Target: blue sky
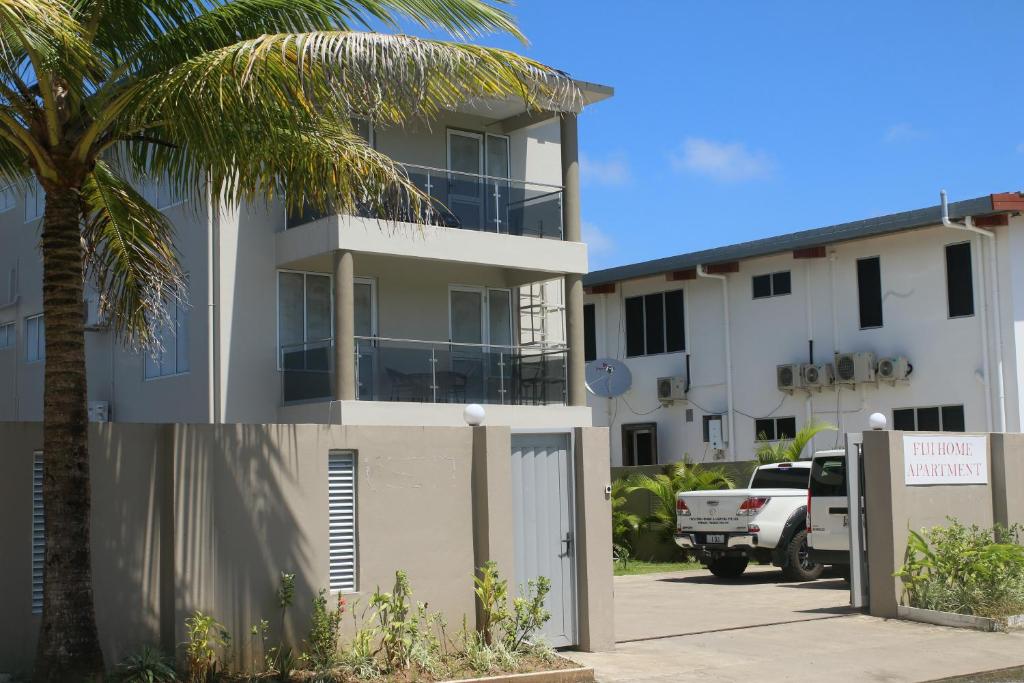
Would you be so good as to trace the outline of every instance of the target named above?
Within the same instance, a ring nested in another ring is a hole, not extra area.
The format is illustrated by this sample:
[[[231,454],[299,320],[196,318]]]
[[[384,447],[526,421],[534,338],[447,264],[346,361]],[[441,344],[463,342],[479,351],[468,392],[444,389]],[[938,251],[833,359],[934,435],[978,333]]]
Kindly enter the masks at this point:
[[[580,125],[584,181],[583,214],[594,269],[935,204],[943,186],[954,200],[1024,188],[1024,96],[1017,82],[1021,67],[1024,2],[996,0],[954,2],[943,0],[862,1],[857,3],[651,0],[520,0],[514,11],[532,44],[524,49],[497,37],[481,42],[515,48],[583,79],[614,86],[616,96],[583,112]]]

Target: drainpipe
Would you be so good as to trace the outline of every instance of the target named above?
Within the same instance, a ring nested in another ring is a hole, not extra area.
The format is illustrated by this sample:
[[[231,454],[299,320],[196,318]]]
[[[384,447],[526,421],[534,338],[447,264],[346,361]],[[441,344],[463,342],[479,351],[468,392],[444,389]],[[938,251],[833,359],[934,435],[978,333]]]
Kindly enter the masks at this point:
[[[811,281],[811,268],[812,260],[808,258],[805,262],[805,289],[807,335],[808,345],[808,363],[815,363],[814,352],[814,330],[813,307]],[[805,402],[806,422],[809,426],[813,420],[813,409],[811,392],[809,389]],[[811,439],[811,452],[814,453],[814,438]]]
[[[215,424],[221,422],[220,409],[220,369],[219,336],[220,324],[218,307],[220,283],[219,279],[220,251],[219,237],[220,219],[219,213],[215,212],[212,191],[208,183],[207,192],[207,220],[208,238],[207,251],[208,263],[207,270],[208,326],[207,330],[208,354],[208,421]]]
[[[839,328],[838,315],[836,303],[836,265],[837,257],[834,249],[829,251],[828,257],[829,261],[830,293],[830,302],[832,321],[833,358],[840,350]],[[841,406],[841,385],[833,384],[834,390],[837,394],[836,401],[836,427],[839,434],[843,434],[843,420]]]
[[[726,275],[718,274],[709,274],[704,265],[698,265],[696,271],[698,276],[711,279],[716,279],[722,282],[725,341],[725,362],[727,406],[729,429],[729,449],[734,455],[738,452],[735,440],[735,428],[732,369],[731,356],[731,351],[728,280]]]
[[[969,231],[990,239],[991,248],[987,256],[988,263],[986,275],[991,279],[991,287],[994,311],[992,317],[996,350],[996,381],[998,405],[997,415],[998,419],[997,432],[1006,432],[1006,412],[1003,370],[1003,349],[1000,317],[1001,313],[999,282],[995,233],[975,226],[971,216],[965,216],[963,223],[954,222],[949,219],[947,192],[940,190],[942,225],[948,228]],[[990,371],[986,360],[982,362],[986,362],[986,375]],[[987,341],[982,347],[987,351]],[[987,328],[987,319],[982,324]],[[980,246],[984,251],[984,242]]]

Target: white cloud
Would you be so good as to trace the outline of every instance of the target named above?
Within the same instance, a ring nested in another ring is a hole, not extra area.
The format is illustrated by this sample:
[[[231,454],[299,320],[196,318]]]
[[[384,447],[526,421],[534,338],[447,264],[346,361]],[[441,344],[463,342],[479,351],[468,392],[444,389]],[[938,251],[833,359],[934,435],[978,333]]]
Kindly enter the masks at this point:
[[[614,240],[611,236],[596,225],[587,221],[583,221],[581,227],[583,240],[588,246],[588,250],[591,255],[598,255],[610,253],[614,249],[615,245]]]
[[[592,158],[585,154],[581,154],[579,159],[581,179],[581,183],[608,186],[622,186],[630,181],[630,172],[628,164],[622,156],[615,156],[602,160]]]
[[[888,143],[894,143],[915,140],[925,137],[925,133],[908,123],[902,122],[890,126],[886,131],[884,137],[884,141]]]
[[[679,150],[669,158],[674,169],[707,177],[720,182],[737,182],[768,179],[774,174],[775,163],[765,152],[748,150],[744,144],[739,142],[725,143],[702,138],[691,137],[686,139]]]
[[[1023,143],[1016,145],[1016,151],[1019,153],[1024,154],[1024,143]]]

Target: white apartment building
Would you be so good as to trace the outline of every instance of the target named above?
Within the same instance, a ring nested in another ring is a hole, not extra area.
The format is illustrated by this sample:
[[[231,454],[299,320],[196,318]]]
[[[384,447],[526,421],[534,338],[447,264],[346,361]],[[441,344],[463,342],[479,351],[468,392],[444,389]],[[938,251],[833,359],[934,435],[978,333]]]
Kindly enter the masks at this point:
[[[590,395],[595,424],[609,426],[612,465],[667,463],[685,458],[698,462],[751,459],[762,440],[785,439],[813,419],[837,425],[838,431],[817,436],[814,448],[834,447],[843,432],[868,429],[868,415],[881,411],[895,429],[966,431],[1020,431],[1024,418],[1024,257],[1024,195],[1007,192],[949,204],[947,227],[937,206],[593,272],[586,277],[585,329],[588,370],[596,373],[608,358],[623,361],[632,375],[628,390],[612,398]]]
[[[175,308],[159,355],[123,350],[89,302],[87,341],[88,393],[93,416],[120,422],[319,423],[411,425],[463,425],[462,406],[475,402],[487,404],[488,424],[539,427],[588,427],[592,422],[582,394],[582,359],[569,342],[574,318],[579,320],[588,254],[579,234],[579,194],[576,116],[529,110],[521,100],[475,102],[415,128],[365,130],[374,147],[405,165],[412,179],[436,200],[428,225],[388,222],[351,215],[288,215],[280,201],[216,212],[209,206],[183,203],[156,182],[141,189],[175,224],[178,253],[189,280],[189,305]],[[45,321],[42,317],[40,234],[42,192],[5,188],[0,201],[0,421],[34,421],[42,418]],[[580,82],[585,107],[611,96],[611,88]]]

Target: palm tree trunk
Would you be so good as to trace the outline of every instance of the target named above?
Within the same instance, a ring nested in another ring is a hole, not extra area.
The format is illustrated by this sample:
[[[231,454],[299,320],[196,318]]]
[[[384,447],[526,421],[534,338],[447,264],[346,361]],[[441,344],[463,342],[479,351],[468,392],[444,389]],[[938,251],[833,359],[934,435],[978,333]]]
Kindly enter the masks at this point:
[[[43,495],[46,541],[43,614],[36,659],[35,681],[61,681],[99,679],[103,674],[103,661],[95,619],[91,574],[90,521],[91,498],[87,436],[86,379],[83,296],[83,256],[80,232],[80,203],[78,189],[55,189],[47,194],[42,241],[43,263],[43,305],[45,332],[44,469]]]

